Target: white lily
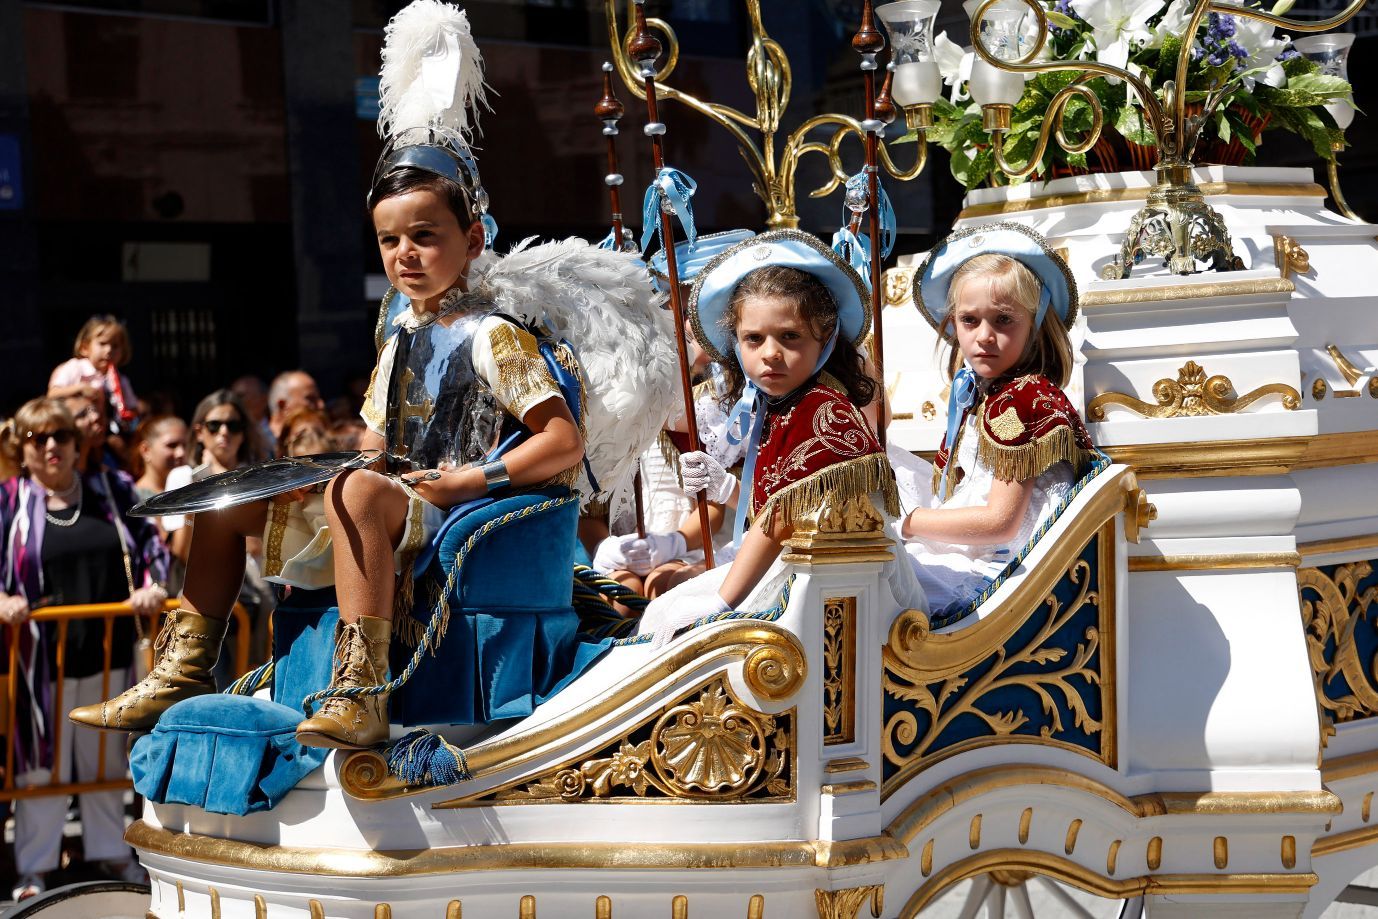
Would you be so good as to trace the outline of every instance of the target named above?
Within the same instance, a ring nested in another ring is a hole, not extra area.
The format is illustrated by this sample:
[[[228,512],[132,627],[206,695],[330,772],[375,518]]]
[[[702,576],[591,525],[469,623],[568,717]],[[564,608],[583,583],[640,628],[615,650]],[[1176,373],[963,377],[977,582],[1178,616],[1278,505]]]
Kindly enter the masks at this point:
[[[1148,27],[1148,20],[1164,8],[1165,0],[1070,0],[1070,5],[1077,15],[1091,26],[1096,47],[1096,59],[1102,63],[1119,68],[1125,68],[1132,48],[1147,43],[1153,34]]]
[[[934,59],[938,65],[944,82],[953,87],[951,101],[955,104],[967,97],[963,86],[969,80],[975,52],[965,50],[947,37],[944,31],[935,36],[933,51]]]
[[[1150,38],[1146,46],[1150,48],[1160,48],[1167,36],[1182,37],[1191,17],[1192,9],[1192,4],[1184,0],[1172,0],[1168,4],[1162,18],[1152,29]]]
[[[1287,42],[1274,38],[1275,26],[1266,22],[1236,15],[1235,19],[1236,31],[1234,39],[1248,54],[1247,59],[1241,62],[1245,69],[1268,68],[1262,75],[1245,77],[1243,81],[1246,88],[1251,92],[1256,80],[1275,87],[1281,86],[1285,81],[1285,75],[1280,65],[1276,64],[1276,58]]]

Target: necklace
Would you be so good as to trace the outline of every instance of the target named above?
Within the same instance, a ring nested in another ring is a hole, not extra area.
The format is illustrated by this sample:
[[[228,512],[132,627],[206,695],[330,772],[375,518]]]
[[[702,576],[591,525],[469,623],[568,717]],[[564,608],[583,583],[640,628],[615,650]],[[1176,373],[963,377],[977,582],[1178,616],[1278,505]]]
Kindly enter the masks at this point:
[[[75,513],[69,518],[56,517],[53,513],[45,508],[45,517],[49,525],[60,527],[71,527],[78,521],[81,515],[84,496],[81,487],[80,477],[78,476],[75,482],[75,487],[69,491],[76,495]],[[59,496],[66,499],[67,493]]]
[[[74,474],[72,484],[65,489],[59,490],[48,489],[48,496],[57,497],[65,501],[70,501],[70,499],[76,495],[81,486],[80,476]]]

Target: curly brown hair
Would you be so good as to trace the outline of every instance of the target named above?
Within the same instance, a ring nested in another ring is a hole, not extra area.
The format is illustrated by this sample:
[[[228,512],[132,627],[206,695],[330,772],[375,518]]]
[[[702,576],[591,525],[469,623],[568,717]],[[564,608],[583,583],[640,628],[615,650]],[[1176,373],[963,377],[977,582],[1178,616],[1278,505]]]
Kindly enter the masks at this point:
[[[750,298],[779,298],[793,301],[818,342],[826,342],[838,326],[838,306],[829,288],[814,275],[799,269],[783,266],[764,266],[745,275],[734,290],[720,322],[723,328],[735,334],[743,304]],[[877,384],[865,369],[861,354],[853,342],[844,335],[839,335],[833,351],[822,369],[842,383],[850,400],[859,407],[869,405],[877,396]],[[745,377],[734,350],[723,366],[728,385],[724,404],[730,404],[739,398],[745,385]]]

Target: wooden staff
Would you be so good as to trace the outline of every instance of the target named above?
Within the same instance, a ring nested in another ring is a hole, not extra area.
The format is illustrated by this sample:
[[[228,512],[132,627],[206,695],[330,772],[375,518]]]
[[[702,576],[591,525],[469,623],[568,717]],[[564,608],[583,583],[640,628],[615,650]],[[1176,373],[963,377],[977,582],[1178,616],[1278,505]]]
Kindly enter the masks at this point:
[[[684,328],[684,313],[671,216],[661,201],[658,208],[661,227],[661,242],[666,258],[666,271],[679,360],[687,433],[691,452],[701,450],[692,389],[688,351]],[[657,178],[664,167],[663,138],[665,127],[658,118],[655,78],[657,61],[662,51],[662,45],[647,28],[644,12],[644,0],[635,0],[636,32],[627,48],[628,55],[638,63],[644,80],[648,122],[643,131],[652,139],[653,162]],[[706,566],[711,569],[714,565],[712,542],[712,532],[705,491],[697,495],[698,512],[703,536],[703,548]],[[741,495],[738,500],[750,500],[750,496]]]
[[[603,66],[603,95],[596,105],[594,111],[595,116],[603,125],[602,131],[607,143],[607,173],[604,180],[610,194],[612,229],[615,251],[625,250],[623,214],[620,199],[620,188],[624,180],[619,168],[616,141],[619,131],[618,123],[625,113],[625,108],[614,93],[612,81],[613,64],[605,62]],[[642,476],[639,459],[633,481],[633,490],[637,535],[644,539],[646,535],[642,489]]]
[[[876,57],[885,47],[884,37],[874,26],[872,0],[864,0],[861,25],[852,42],[852,46],[862,57],[866,118],[862,125],[866,132],[865,144],[870,248],[870,273],[872,332],[872,354],[876,375],[880,379],[881,402],[878,412],[878,439],[882,450],[886,445],[885,390],[881,289],[881,237],[879,204],[878,153],[879,135],[885,123],[877,119],[877,106],[875,73],[877,66]],[[885,103],[889,105],[892,120],[894,116],[893,105],[887,99]]]

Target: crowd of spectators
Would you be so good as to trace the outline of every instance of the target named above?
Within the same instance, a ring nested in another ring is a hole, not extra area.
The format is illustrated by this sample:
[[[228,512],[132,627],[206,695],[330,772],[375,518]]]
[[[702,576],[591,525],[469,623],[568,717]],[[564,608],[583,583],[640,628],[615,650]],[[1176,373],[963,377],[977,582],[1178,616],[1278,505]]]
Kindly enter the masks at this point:
[[[53,369],[47,387],[0,424],[0,637],[4,642],[3,667],[19,671],[14,699],[0,698],[0,731],[13,749],[13,776],[3,786],[20,789],[121,779],[127,774],[126,745],[107,737],[102,765],[98,731],[74,729],[64,714],[70,707],[111,697],[135,680],[150,639],[138,616],[114,618],[106,667],[106,622],[102,617],[69,619],[64,625],[32,618],[36,609],[119,602],[152,619],[177,592],[191,543],[192,518],[131,516],[130,508],[156,494],[273,457],[356,449],[364,426],[358,414],[363,392],[352,392],[326,405],[314,379],[303,370],[288,370],[269,382],[245,375],[204,396],[189,417],[154,412],[136,394],[124,370],[134,358],[127,331],[116,317],[104,315],[90,318],[78,333],[71,358]],[[64,847],[64,826],[71,804],[65,792],[36,796],[3,795],[14,821],[13,899],[28,899],[44,891],[60,872],[138,880],[145,876],[125,844],[123,791],[89,792],[78,797],[82,845]],[[266,654],[267,623],[275,597],[261,576],[262,546],[255,539],[247,548],[247,572],[239,598],[248,614],[253,664]],[[217,680],[227,685],[236,676],[226,655],[217,670]]]

